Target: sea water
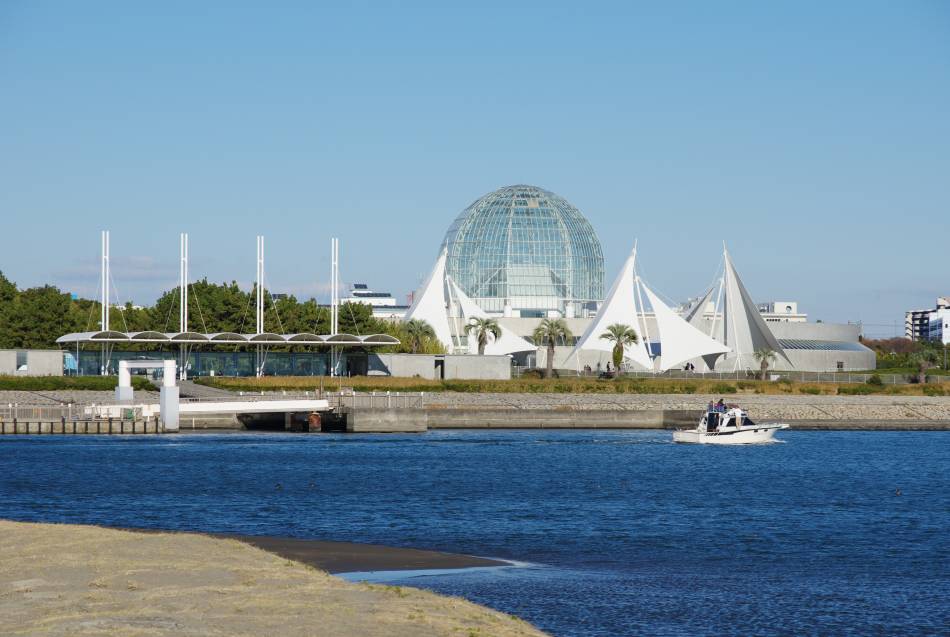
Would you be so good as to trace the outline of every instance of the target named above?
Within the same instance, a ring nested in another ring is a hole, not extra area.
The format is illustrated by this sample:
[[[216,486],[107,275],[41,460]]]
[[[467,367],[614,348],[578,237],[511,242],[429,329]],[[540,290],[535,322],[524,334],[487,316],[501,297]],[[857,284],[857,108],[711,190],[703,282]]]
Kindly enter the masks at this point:
[[[252,434],[137,436],[5,436],[0,439],[0,518],[344,540],[450,551],[517,561],[519,567],[386,576],[391,581],[460,596],[524,618],[554,635],[584,637],[626,635],[871,635],[946,634],[950,625],[950,432],[781,432],[782,443],[742,448],[671,444],[669,431],[532,431],[440,431],[419,435],[342,435]]]

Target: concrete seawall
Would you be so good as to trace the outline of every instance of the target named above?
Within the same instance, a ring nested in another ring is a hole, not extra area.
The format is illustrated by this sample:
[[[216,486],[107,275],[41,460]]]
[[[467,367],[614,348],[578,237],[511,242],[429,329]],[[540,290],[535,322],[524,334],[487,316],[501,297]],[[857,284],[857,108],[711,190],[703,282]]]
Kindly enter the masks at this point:
[[[511,408],[505,409],[428,409],[428,428],[433,429],[471,429],[486,428],[509,429],[532,428],[565,429],[659,429],[692,426],[697,422],[701,412],[685,410],[647,410],[629,411],[541,409],[524,410]]]
[[[420,408],[360,408],[347,411],[345,415],[346,431],[352,433],[412,433],[425,432],[428,427],[428,411]]]

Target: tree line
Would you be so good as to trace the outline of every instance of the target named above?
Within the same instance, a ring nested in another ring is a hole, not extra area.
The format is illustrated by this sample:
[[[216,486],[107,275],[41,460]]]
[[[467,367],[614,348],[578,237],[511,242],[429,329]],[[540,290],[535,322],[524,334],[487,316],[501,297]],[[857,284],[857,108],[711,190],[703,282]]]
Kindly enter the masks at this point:
[[[76,298],[51,285],[20,289],[0,272],[0,349],[44,349],[57,347],[56,338],[68,333],[100,330],[101,304],[95,300]],[[224,332],[253,333],[256,328],[255,300],[256,288],[244,292],[235,282],[218,284],[203,279],[190,284],[188,298],[189,330],[204,333]],[[308,332],[327,335],[330,330],[330,308],[320,306],[313,298],[302,301],[291,295],[275,300],[265,288],[264,331],[284,334]],[[339,313],[339,331],[360,335],[383,333],[399,338],[402,345],[390,347],[389,351],[441,353],[441,347],[433,335],[408,333],[406,324],[379,319],[373,316],[371,306],[359,303],[343,303]],[[109,329],[124,332],[156,331],[176,333],[179,329],[180,292],[178,286],[162,294],[152,306],[134,307],[129,302],[123,307],[113,306],[110,311]]]

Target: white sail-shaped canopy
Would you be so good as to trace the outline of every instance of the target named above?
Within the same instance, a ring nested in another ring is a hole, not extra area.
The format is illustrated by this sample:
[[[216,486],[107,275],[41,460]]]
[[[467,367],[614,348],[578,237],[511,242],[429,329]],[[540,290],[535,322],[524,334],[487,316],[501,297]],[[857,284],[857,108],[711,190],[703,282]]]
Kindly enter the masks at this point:
[[[744,364],[751,365],[752,361],[748,358],[756,351],[762,349],[770,349],[783,358],[791,365],[791,361],[765,322],[738,275],[728,252],[724,250],[724,259],[725,267],[723,284],[725,296],[723,311],[724,335],[724,344],[734,350],[737,360],[737,366]]]
[[[417,291],[412,304],[407,313],[405,319],[410,320],[415,319],[427,322],[434,330],[436,337],[449,352],[453,350],[453,345],[447,310],[445,283],[445,269],[447,257],[447,251],[443,250],[422,287]]]
[[[699,328],[703,326],[704,315],[709,303],[712,299],[713,294],[718,286],[712,286],[703,296],[688,307],[683,316],[684,320],[694,327]]]
[[[625,347],[625,357],[644,368],[653,370],[653,363],[648,353],[644,335],[641,325],[642,312],[637,303],[634,290],[636,249],[634,248],[611,287],[606,298],[594,318],[578,341],[568,360],[574,357],[582,350],[612,351],[614,343],[600,337],[610,325],[619,323],[634,327],[639,337],[638,344]]]
[[[500,324],[501,336],[497,339],[489,333],[485,351],[486,355],[505,355],[517,352],[536,350],[536,346],[522,338]],[[477,305],[469,296],[464,293],[451,277],[446,278],[452,294],[457,302],[466,325],[474,318],[489,318],[488,314]],[[478,354],[477,340],[472,333],[468,338],[470,354]]]
[[[730,351],[729,348],[711,338],[689,323],[661,301],[653,291],[640,280],[639,284],[646,294],[653,309],[661,344],[659,371],[664,371],[682,364],[690,360],[702,357],[710,368],[714,367],[715,358]]]

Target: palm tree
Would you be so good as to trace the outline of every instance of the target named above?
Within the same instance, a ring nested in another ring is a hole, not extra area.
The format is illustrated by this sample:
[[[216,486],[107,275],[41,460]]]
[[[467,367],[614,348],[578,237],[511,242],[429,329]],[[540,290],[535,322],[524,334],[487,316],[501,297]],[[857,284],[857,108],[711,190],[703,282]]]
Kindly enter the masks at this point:
[[[777,355],[775,351],[769,348],[764,347],[757,350],[753,353],[753,357],[760,364],[761,374],[761,380],[766,380],[766,374],[771,362],[775,361],[777,359]]]
[[[917,383],[922,384],[926,383],[926,373],[929,368],[933,367],[937,360],[936,353],[930,350],[925,350],[912,354],[909,358],[910,362],[917,370]]]
[[[555,345],[560,341],[565,341],[573,336],[564,319],[543,319],[533,333],[533,338],[536,344],[546,343],[547,347],[546,377],[551,378],[553,371]]]
[[[619,371],[621,364],[623,360],[625,347],[634,345],[639,342],[639,338],[636,332],[632,327],[620,323],[616,323],[607,327],[607,331],[600,335],[600,338],[614,343],[612,357],[615,369]]]
[[[416,319],[411,319],[405,323],[404,327],[406,335],[410,345],[411,353],[415,354],[422,350],[425,341],[429,339],[435,339],[436,335],[431,325],[424,320]]]
[[[473,318],[470,323],[466,326],[466,333],[471,336],[473,331],[478,344],[478,354],[483,355],[488,342],[489,335],[491,335],[496,339],[501,338],[501,329],[496,319],[490,318]]]

